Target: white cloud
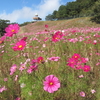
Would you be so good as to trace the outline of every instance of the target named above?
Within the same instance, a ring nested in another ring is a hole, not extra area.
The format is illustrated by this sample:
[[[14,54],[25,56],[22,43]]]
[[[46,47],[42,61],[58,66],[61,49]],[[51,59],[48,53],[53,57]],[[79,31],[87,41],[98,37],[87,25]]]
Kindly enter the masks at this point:
[[[60,3],[61,0],[44,0],[38,5],[33,7],[32,9],[32,7],[26,7],[26,6],[21,9],[17,10],[15,10],[11,13],[8,14],[8,13],[4,11],[1,15],[0,13],[0,19],[7,19],[11,21],[12,22],[24,23],[22,22],[25,21],[23,22],[28,21],[32,21],[33,16],[34,18],[35,13],[38,13],[39,17],[42,17],[40,18],[44,19],[46,15],[51,14],[54,10],[58,10],[58,9],[61,4]],[[34,7],[36,7],[35,9]]]

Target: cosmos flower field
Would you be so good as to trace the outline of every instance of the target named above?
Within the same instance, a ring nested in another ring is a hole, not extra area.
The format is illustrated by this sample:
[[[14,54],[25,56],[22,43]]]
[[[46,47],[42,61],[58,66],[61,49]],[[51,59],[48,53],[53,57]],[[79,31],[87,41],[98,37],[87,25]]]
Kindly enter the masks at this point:
[[[17,24],[12,24],[5,28],[6,32],[4,36],[0,37],[0,100],[99,100],[100,98],[100,27],[70,28],[68,28],[60,30],[53,30],[49,29],[49,25],[47,24],[44,25],[44,31],[40,31],[35,33],[25,33],[19,34],[20,28],[21,27]]]

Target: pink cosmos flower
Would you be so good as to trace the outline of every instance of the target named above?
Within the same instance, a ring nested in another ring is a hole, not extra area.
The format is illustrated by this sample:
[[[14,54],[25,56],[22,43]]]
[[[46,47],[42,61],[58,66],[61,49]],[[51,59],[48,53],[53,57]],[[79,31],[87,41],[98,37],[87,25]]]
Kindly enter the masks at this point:
[[[93,44],[97,44],[97,40],[95,40],[94,39]]]
[[[85,72],[89,72],[91,68],[90,67],[89,65],[84,65],[83,69]]]
[[[0,39],[0,44],[3,43],[6,38],[5,34],[4,37],[3,35]]]
[[[77,60],[81,57],[80,54],[74,53],[75,54],[71,57],[76,60]]]
[[[83,75],[79,75],[79,78],[83,78],[84,76]]]
[[[78,70],[83,68],[83,66],[81,65],[76,65],[75,68],[76,69]]]
[[[15,64],[10,68],[10,75],[11,75],[16,71],[17,67]]]
[[[45,24],[45,28],[48,28],[48,26],[49,25]]]
[[[4,81],[8,81],[8,78],[4,78]]]
[[[4,87],[6,86],[4,86],[0,88],[0,93],[8,89]]]
[[[62,32],[58,31],[52,36],[52,41],[55,42],[60,41],[61,40],[63,36]]]
[[[93,89],[91,89],[91,93],[94,94],[96,91]]]
[[[43,40],[45,43],[49,38],[48,37]]]
[[[27,71],[27,73],[31,74],[33,71],[33,69],[29,68]]]
[[[12,37],[14,33],[15,34],[18,33],[18,32],[20,28],[18,24],[9,24],[11,25],[7,25],[9,26],[5,28],[6,33],[5,36]]]
[[[80,96],[85,97],[85,92],[81,91],[80,94]]]
[[[45,77],[45,81],[43,83],[44,87],[43,88],[44,90],[50,93],[54,93],[54,91],[55,91],[59,90],[57,89],[60,88],[60,83],[58,79],[58,78],[53,75],[49,75]]]
[[[87,58],[83,58],[82,56],[81,61],[83,63],[88,63],[86,62],[90,60]]]
[[[76,38],[71,38],[73,39],[68,39],[70,43],[71,42],[75,43],[79,40]]]
[[[36,59],[32,59],[31,64],[33,65],[38,61]]]
[[[16,75],[14,80],[17,81],[18,79],[18,75]]]
[[[24,71],[22,70],[26,69],[26,65],[25,64],[21,64],[20,68],[19,69],[20,71]]]
[[[24,37],[20,40],[22,40],[26,41],[27,37]]]
[[[67,65],[73,68],[74,68],[74,67],[77,63],[77,61],[73,58],[69,58],[68,60],[68,64]]]
[[[36,70],[37,70],[38,66],[36,65],[32,66],[30,66],[30,67],[27,71],[29,74]]]
[[[52,57],[47,59],[49,59],[49,60],[53,61],[57,61],[61,58],[59,57]]]
[[[38,57],[37,60],[38,63],[42,63],[44,60],[44,58],[42,57]]]
[[[16,43],[14,47],[12,47],[14,51],[23,50],[24,49],[26,45],[26,41],[22,40],[20,40],[20,41]]]

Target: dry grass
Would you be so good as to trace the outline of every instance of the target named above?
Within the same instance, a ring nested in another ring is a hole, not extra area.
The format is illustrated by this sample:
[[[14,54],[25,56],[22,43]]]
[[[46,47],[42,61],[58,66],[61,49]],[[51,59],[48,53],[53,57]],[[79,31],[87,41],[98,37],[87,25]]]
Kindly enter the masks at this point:
[[[80,17],[82,18],[78,18],[66,20],[52,21],[40,21],[26,25],[26,26],[21,27],[20,32],[21,33],[30,32],[28,33],[33,32],[35,33],[40,31],[44,31],[45,29],[44,25],[47,24],[49,25],[49,30],[55,30],[60,29],[58,30],[62,29],[60,30],[64,29],[76,27],[100,27],[100,24],[96,24],[95,22],[91,22],[89,17]]]

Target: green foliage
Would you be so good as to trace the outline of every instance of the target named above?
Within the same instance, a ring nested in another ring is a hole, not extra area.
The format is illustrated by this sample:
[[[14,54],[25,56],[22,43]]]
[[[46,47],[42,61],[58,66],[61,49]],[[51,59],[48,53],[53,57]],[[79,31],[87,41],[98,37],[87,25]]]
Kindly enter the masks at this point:
[[[0,36],[3,36],[5,32],[5,30],[4,29],[11,23],[9,22],[11,21],[7,20],[0,19]]]
[[[51,14],[50,14],[46,16],[45,20],[50,21],[54,20],[53,19],[53,15]]]
[[[56,20],[62,19],[66,19],[80,17],[89,16],[93,16],[93,9],[92,9],[96,1],[99,1],[97,0],[75,0],[77,1],[70,2],[66,3],[68,4],[62,5],[58,8],[58,11],[54,11],[53,13],[48,15],[47,17],[46,15],[46,20],[49,20],[47,19],[51,20],[58,19]]]

